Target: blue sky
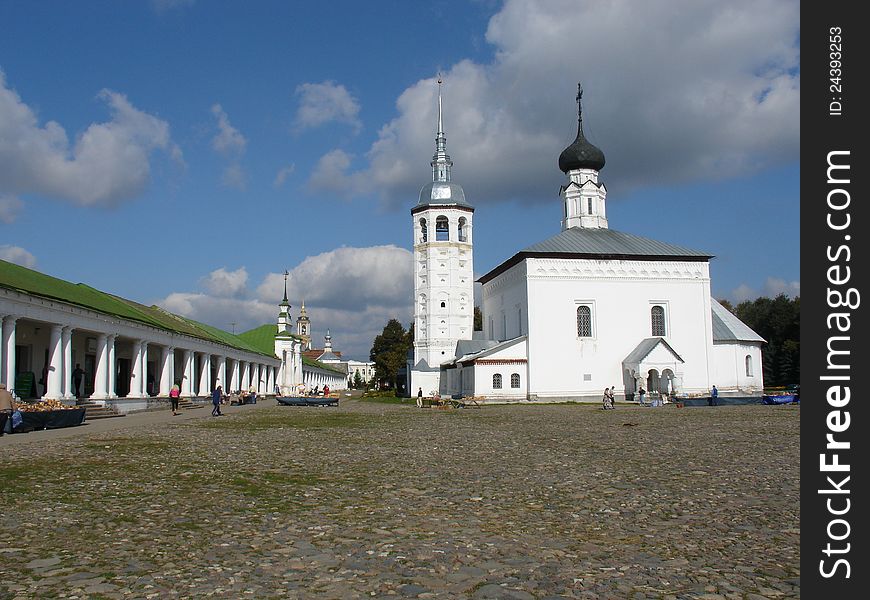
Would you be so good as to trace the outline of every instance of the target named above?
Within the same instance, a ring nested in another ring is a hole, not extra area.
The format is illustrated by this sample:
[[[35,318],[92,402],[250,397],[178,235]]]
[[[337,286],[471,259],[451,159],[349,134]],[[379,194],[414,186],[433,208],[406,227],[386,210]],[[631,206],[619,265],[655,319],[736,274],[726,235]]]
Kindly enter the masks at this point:
[[[367,358],[372,339],[392,316],[407,324],[411,318],[411,208],[431,174],[429,163],[434,149],[437,73],[443,73],[444,123],[454,176],[475,208],[475,272],[482,275],[524,247],[558,233],[560,216],[558,155],[576,135],[576,83],[584,84],[584,125],[588,138],[605,152],[609,227],[710,252],[713,295],[735,301],[783,292],[799,296],[799,4],[788,0],[700,2],[688,0],[661,2],[550,0],[439,2],[224,2],[196,0],[62,3],[0,1],[0,258],[237,331],[275,320],[286,268],[293,318],[304,298],[317,340],[330,328],[335,348],[354,358]]]

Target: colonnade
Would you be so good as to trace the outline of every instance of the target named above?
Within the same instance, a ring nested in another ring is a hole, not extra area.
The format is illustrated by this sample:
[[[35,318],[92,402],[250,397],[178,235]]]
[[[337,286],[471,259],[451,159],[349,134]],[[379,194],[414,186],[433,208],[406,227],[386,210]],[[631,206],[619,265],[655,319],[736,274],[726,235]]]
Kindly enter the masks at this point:
[[[150,374],[157,385],[157,396],[167,396],[173,384],[180,382],[182,396],[209,396],[215,385],[221,385],[226,394],[232,391],[253,389],[259,394],[272,393],[275,389],[277,365],[265,361],[252,360],[256,355],[241,350],[235,356],[232,347],[215,345],[213,349],[207,349],[208,343],[194,338],[189,340],[200,348],[185,348],[148,339],[123,336],[125,343],[129,343],[131,349],[128,392],[125,398],[147,398],[155,391],[147,386]],[[95,347],[90,349],[95,357],[91,399],[102,400],[117,398],[118,356],[116,346],[121,334],[78,329],[70,325],[35,321],[36,325],[49,329],[46,367],[43,371],[46,378],[43,399],[74,400],[83,390],[73,389],[73,332],[95,338]],[[6,384],[11,393],[15,394],[17,332],[21,320],[20,316],[0,314],[0,381]],[[149,349],[160,357],[154,362],[156,373],[149,373]],[[176,373],[176,357],[180,359],[181,371]]]

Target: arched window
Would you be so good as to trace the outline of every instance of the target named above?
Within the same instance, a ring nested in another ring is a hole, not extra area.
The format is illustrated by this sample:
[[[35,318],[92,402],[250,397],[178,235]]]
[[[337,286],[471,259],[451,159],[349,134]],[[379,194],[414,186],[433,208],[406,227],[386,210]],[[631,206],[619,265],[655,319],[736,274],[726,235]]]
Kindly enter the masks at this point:
[[[577,307],[577,331],[578,337],[592,337],[591,323],[591,308],[585,305]]]
[[[520,376],[518,373],[514,373],[512,374],[511,375],[511,388],[517,389],[520,388]]]
[[[752,377],[753,375],[752,364],[752,359],[751,355],[746,355],[745,360],[745,364],[746,376],[748,377]]]
[[[656,336],[666,336],[664,308],[661,306],[656,305],[651,308],[651,335]]]
[[[458,222],[458,241],[463,242],[467,242],[467,230],[466,228],[467,222],[465,217],[461,217]]]
[[[449,226],[447,217],[439,216],[436,220],[436,241],[449,241]]]
[[[422,218],[420,220],[420,224],[422,236],[422,242],[424,243],[428,242],[428,231],[426,219]]]
[[[502,389],[502,375],[497,373],[493,375],[492,384],[493,389]]]

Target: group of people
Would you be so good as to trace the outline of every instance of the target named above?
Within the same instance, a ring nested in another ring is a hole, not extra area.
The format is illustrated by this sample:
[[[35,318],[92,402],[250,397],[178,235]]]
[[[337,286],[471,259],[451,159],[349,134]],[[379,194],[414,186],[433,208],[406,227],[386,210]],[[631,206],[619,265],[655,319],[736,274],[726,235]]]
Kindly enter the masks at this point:
[[[614,392],[615,386],[611,386],[613,387],[605,388],[603,398],[603,408],[606,410],[610,410],[615,409],[615,401]]]

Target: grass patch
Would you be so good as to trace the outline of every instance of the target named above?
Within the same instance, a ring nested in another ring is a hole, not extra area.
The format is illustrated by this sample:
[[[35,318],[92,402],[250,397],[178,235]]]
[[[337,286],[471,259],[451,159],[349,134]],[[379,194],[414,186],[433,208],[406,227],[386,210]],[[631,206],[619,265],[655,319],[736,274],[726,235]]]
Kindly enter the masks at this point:
[[[416,405],[416,399],[409,398],[397,397],[391,394],[390,395],[368,396],[364,396],[360,398],[360,402],[371,402],[388,404],[409,405]]]

